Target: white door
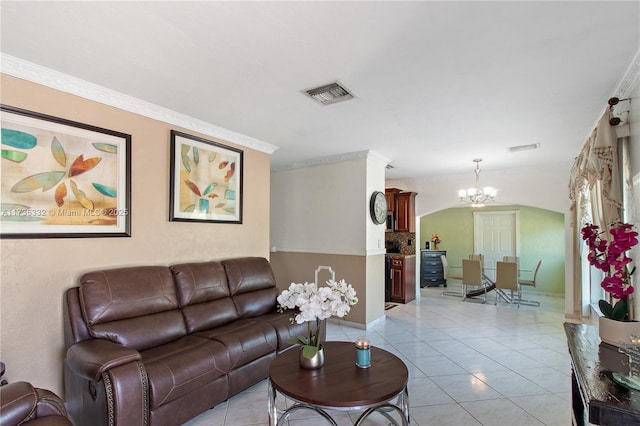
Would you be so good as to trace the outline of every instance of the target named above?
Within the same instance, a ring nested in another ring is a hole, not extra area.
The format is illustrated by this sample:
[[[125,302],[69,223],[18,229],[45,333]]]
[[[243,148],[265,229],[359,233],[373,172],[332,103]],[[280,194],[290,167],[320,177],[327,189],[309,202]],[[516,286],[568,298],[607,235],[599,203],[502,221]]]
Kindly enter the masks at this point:
[[[474,253],[484,255],[484,272],[491,280],[495,280],[496,262],[502,260],[504,256],[519,256],[518,236],[519,230],[519,211],[496,211],[492,212],[474,212]]]

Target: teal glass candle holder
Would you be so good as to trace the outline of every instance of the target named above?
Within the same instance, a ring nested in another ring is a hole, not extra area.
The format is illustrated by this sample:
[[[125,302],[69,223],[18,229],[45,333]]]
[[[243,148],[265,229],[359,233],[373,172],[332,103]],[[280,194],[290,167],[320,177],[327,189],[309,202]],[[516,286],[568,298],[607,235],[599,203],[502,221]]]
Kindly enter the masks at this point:
[[[358,339],[355,344],[356,344],[356,366],[360,368],[369,368],[371,364],[370,345],[370,341],[366,339]]]

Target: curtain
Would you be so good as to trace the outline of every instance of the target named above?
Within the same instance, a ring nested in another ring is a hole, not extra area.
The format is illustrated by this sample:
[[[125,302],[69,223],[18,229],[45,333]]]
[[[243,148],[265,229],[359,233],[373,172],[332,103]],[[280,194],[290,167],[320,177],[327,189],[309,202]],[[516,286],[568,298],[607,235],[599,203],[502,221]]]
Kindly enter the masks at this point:
[[[600,225],[601,229],[606,229],[608,225],[621,219],[622,195],[616,131],[609,123],[612,111],[608,109],[601,118],[576,159],[572,168],[569,186],[571,210],[575,210],[577,221],[573,226],[579,230],[585,223],[590,222]],[[589,197],[585,196],[588,189]],[[589,209],[591,214],[586,214]]]
[[[583,300],[582,293],[582,277],[580,261],[580,254],[584,246],[581,239],[580,230],[587,222],[599,225],[601,229],[607,229],[608,225],[621,219],[622,195],[617,137],[615,127],[608,124],[613,112],[608,108],[600,119],[574,162],[571,172],[569,184],[569,190],[572,232],[573,236],[574,260],[571,264],[573,271],[573,315],[580,315],[584,310],[584,305],[589,304],[591,300]]]

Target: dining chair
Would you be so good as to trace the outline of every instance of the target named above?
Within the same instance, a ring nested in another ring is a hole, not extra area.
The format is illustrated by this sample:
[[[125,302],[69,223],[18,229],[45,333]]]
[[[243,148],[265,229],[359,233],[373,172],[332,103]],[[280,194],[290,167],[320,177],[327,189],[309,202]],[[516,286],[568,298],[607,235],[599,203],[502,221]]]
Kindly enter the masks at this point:
[[[483,278],[482,271],[481,261],[476,259],[473,260],[469,259],[462,259],[463,271],[463,300],[466,300],[467,297],[468,287],[478,287],[484,290],[482,293],[484,294],[484,302],[486,302],[486,286],[484,286],[484,282]]]
[[[525,304],[529,304],[535,306],[540,306],[540,303],[538,301],[524,300],[522,298],[522,286],[529,286],[535,288],[537,280],[537,275],[543,261],[539,260],[536,265],[535,269],[534,269],[532,278],[531,280],[525,279],[517,279],[520,286],[519,293],[519,299]]]
[[[470,260],[479,260],[480,262],[481,272],[484,279],[484,255],[482,254],[472,254],[468,256]]]
[[[448,280],[453,280],[462,281],[464,276],[457,274],[452,274],[449,269],[448,262],[445,255],[441,255],[441,260],[443,268],[444,276],[445,280],[447,280],[447,285],[449,285]],[[445,291],[441,294],[451,296],[457,296],[462,297],[463,295],[462,286],[459,292],[451,291]]]
[[[511,262],[515,263],[519,265],[519,257],[517,256],[503,256],[503,262]]]
[[[503,256],[503,262],[514,262],[517,264],[518,268],[518,279],[520,276],[519,256]],[[520,296],[520,289],[518,295]]]
[[[496,277],[495,286],[496,290],[509,290],[511,294],[510,302],[514,302],[514,291],[517,296],[518,294],[518,270],[517,263],[513,262],[504,262],[498,261],[496,264]],[[496,293],[495,305],[497,305],[499,297]],[[518,297],[518,309],[520,306],[520,297]]]

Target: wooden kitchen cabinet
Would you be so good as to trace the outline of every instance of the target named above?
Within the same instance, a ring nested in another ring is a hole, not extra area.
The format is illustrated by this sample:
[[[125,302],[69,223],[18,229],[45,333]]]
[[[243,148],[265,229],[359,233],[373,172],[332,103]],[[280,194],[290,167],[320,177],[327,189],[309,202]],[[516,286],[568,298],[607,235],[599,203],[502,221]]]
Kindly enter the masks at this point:
[[[397,194],[401,192],[401,190],[396,188],[387,188],[385,189],[385,193],[387,204],[387,209],[388,213],[393,213],[394,215],[397,208],[396,202],[396,198]]]
[[[388,213],[391,213],[394,223],[391,231],[396,232],[415,232],[415,198],[418,193],[410,192],[402,192],[402,190],[395,188],[385,188],[385,195],[387,199]]]
[[[391,283],[390,288],[390,296],[391,302],[400,303],[407,303],[415,299],[416,295],[415,276],[415,256],[391,256],[390,279]]]
[[[415,198],[418,193],[410,192],[402,192],[397,194],[396,199],[397,204],[396,209],[396,232],[415,232]]]

